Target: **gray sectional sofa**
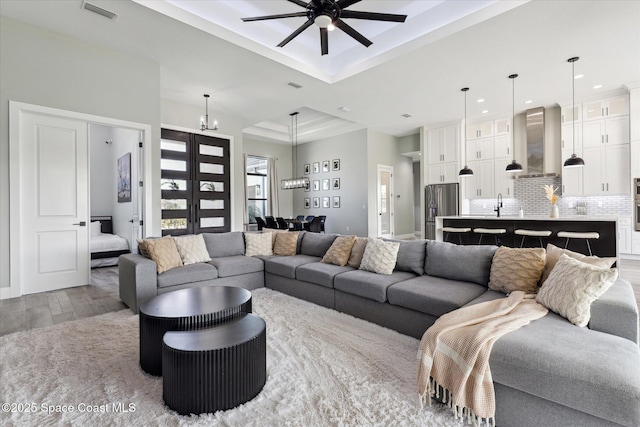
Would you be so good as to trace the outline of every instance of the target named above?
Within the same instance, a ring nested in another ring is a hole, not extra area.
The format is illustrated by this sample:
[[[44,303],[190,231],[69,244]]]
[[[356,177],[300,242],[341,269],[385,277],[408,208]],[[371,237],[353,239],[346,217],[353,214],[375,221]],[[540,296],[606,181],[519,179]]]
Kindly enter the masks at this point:
[[[157,275],[153,261],[138,255],[120,256],[120,297],[135,312],[144,301],[158,294],[191,286],[228,285],[254,289],[264,286],[373,322],[419,339],[427,328],[441,315],[466,305],[506,297],[501,293],[487,288],[493,254],[497,248],[492,246],[463,246],[431,241],[401,241],[396,266],[391,276],[319,262],[337,235],[301,232],[295,256],[244,257],[243,232],[203,235],[212,262],[179,267]],[[640,426],[640,363],[638,311],[633,290],[628,282],[619,278],[610,289],[592,304],[590,326],[581,329],[553,312],[499,339],[493,347],[490,363],[496,396],[496,421],[499,426]]]

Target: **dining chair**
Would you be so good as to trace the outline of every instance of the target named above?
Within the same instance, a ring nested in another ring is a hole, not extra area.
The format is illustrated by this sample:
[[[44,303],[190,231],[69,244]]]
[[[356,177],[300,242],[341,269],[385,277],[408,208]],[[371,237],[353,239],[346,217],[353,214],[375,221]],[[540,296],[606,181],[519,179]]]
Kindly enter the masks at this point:
[[[270,228],[277,229],[278,227],[277,223],[273,216],[265,216],[266,224],[267,227]]]
[[[264,219],[260,217],[255,217],[258,228],[258,231],[261,231],[265,226],[266,228],[266,223]]]

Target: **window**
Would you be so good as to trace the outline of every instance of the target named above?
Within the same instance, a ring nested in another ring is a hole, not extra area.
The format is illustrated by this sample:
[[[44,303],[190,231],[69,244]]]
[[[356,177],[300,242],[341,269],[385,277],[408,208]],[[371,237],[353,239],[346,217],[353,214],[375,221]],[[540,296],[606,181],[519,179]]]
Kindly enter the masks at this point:
[[[163,235],[194,234],[204,232],[223,232],[230,231],[230,206],[229,141],[221,138],[165,129],[161,130],[161,200],[162,218],[161,227]]]
[[[268,200],[269,196],[268,192],[269,186],[268,167],[266,158],[253,156],[248,155],[246,167],[247,174],[246,178],[247,186],[247,200],[248,224],[256,224],[256,217],[263,217],[270,214],[268,207]]]

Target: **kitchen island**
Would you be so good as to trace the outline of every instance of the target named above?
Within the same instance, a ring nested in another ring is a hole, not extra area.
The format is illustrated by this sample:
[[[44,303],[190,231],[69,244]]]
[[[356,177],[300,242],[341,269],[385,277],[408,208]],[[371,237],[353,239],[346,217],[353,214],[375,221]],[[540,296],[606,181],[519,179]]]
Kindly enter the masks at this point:
[[[522,217],[514,216],[471,216],[448,216],[436,218],[436,240],[442,241],[444,239],[442,228],[448,227],[471,228],[472,232],[461,234],[462,244],[477,244],[479,240],[479,235],[473,232],[473,228],[496,228],[505,229],[506,233],[498,236],[499,244],[510,247],[519,247],[522,237],[514,234],[515,229],[539,230],[548,230],[552,232],[551,236],[543,238],[544,244],[551,243],[559,247],[564,247],[566,239],[557,237],[558,231],[583,232],[598,232],[600,236],[598,240],[592,239],[590,243],[593,255],[604,257],[618,257],[618,227],[617,216],[592,216],[580,215],[552,218],[545,216],[526,216]],[[571,239],[568,249],[588,255],[588,250],[584,239]],[[538,238],[529,237],[525,242],[525,247],[539,247]],[[482,243],[495,244],[494,237],[485,235]],[[458,243],[458,236],[450,235],[448,241]]]

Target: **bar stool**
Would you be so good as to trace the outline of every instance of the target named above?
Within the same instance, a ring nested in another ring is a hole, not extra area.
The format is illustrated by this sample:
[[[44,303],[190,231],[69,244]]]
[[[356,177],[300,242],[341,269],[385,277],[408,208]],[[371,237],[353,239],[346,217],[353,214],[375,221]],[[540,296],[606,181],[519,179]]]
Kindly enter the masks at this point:
[[[486,234],[494,235],[496,245],[499,245],[498,240],[498,235],[501,235],[506,233],[506,229],[499,229],[479,228],[475,228],[474,227],[473,232],[477,234],[480,234],[480,236],[478,244],[482,243],[483,236]]]
[[[471,228],[446,227],[443,227],[442,230],[446,234],[444,240],[446,242],[448,241],[449,235],[449,234],[454,233],[458,235],[459,243],[462,244],[462,237],[461,239],[462,234],[467,233],[471,231]]]
[[[548,237],[553,233],[548,230],[537,230],[515,229],[514,234],[522,236],[520,247],[521,248],[523,247],[526,237],[538,237],[540,246],[544,248],[542,237]]]
[[[586,243],[589,252],[589,256],[593,256],[592,251],[590,246],[589,239],[599,239],[599,232],[573,232],[561,231],[556,234],[560,238],[566,238],[566,240],[564,248],[567,249],[569,244],[570,239],[584,239]]]

